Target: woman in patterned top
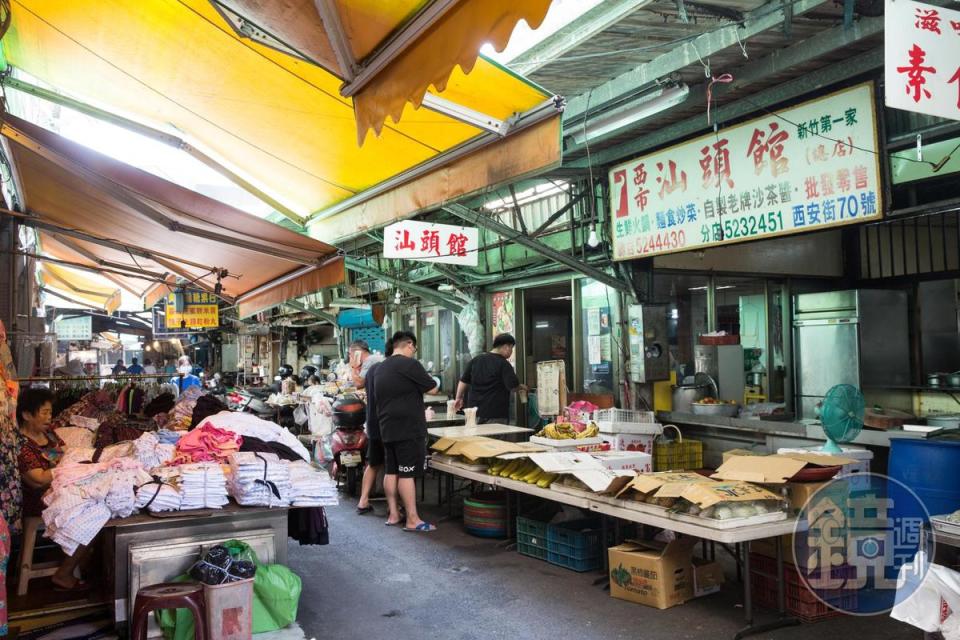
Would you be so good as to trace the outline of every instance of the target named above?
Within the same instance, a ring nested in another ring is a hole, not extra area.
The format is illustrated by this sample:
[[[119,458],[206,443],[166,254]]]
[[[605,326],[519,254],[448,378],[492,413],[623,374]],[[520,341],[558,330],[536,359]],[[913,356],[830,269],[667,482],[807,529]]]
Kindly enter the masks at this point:
[[[43,510],[42,496],[53,480],[52,470],[62,458],[64,443],[51,428],[53,394],[47,389],[37,388],[20,391],[17,407],[17,418],[20,429],[21,441],[18,457],[18,464],[23,486],[23,517],[40,517]],[[66,558],[52,578],[55,590],[71,590],[87,586],[74,575],[74,571],[87,554],[87,548],[81,547],[73,556]]]

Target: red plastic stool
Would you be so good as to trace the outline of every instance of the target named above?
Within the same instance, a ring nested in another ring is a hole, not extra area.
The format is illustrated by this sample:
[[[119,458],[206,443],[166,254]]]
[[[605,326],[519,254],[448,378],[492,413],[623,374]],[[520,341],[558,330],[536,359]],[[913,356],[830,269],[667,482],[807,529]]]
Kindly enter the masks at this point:
[[[195,621],[195,640],[207,640],[206,619],[206,607],[203,589],[202,585],[194,583],[162,583],[141,588],[137,593],[134,607],[131,636],[131,640],[146,640],[148,622],[150,613],[157,610],[183,608],[190,610]]]

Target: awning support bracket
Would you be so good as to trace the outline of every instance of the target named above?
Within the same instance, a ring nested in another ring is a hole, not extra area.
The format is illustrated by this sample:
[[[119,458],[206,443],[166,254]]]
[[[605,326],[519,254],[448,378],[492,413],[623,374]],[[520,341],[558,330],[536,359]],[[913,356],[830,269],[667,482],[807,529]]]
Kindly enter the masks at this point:
[[[455,313],[459,313],[465,305],[460,302],[442,295],[433,289],[420,285],[408,282],[398,277],[378,270],[355,258],[347,257],[344,262],[347,269],[372,277],[377,278],[394,286],[449,309]]]
[[[516,243],[540,255],[560,263],[577,272],[587,276],[616,290],[631,293],[630,286],[602,270],[587,264],[565,253],[558,251],[491,218],[458,204],[453,204],[442,207],[445,211],[457,217],[494,232],[505,239]]]

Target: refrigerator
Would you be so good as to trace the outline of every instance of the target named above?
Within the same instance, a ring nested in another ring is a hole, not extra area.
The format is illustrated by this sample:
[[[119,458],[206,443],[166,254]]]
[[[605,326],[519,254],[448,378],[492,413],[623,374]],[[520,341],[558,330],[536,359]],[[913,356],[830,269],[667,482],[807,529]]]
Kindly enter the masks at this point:
[[[794,338],[795,398],[797,415],[801,419],[817,418],[817,407],[829,389],[838,384],[849,384],[861,389],[906,386],[910,384],[910,352],[907,295],[905,291],[864,289],[794,295]]]

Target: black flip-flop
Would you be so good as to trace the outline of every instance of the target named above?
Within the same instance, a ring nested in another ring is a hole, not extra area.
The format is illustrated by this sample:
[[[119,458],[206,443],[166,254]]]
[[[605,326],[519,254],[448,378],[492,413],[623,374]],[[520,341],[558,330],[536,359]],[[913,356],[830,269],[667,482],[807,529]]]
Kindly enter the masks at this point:
[[[373,506],[369,505],[365,507],[357,507],[355,512],[359,515],[363,515],[371,512],[374,510]]]

